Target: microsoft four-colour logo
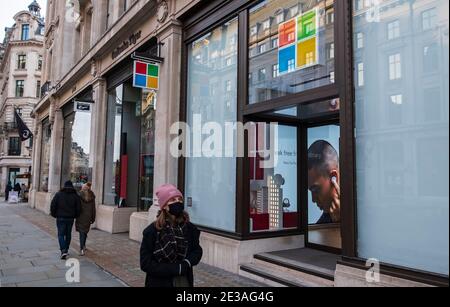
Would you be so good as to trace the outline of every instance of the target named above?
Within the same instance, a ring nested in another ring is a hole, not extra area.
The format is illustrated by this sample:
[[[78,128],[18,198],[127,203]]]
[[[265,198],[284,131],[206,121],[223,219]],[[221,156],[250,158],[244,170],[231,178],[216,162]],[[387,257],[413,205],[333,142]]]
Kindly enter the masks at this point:
[[[319,21],[318,10],[314,9],[303,14],[297,17],[287,21],[279,25],[279,48],[278,52],[279,68],[279,74],[284,74],[319,64],[318,41],[319,35],[318,31],[319,27]]]
[[[155,90],[159,90],[159,73],[160,69],[159,65],[147,63],[139,61],[135,61],[134,63],[133,86],[139,88]]]

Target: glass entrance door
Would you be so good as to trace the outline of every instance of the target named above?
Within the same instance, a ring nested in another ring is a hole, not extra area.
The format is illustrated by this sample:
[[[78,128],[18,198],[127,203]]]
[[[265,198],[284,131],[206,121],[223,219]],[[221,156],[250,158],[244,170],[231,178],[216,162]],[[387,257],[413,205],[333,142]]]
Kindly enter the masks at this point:
[[[311,247],[327,247],[338,250],[342,248],[341,231],[340,223],[341,219],[340,184],[340,127],[336,124],[330,124],[307,128],[308,148],[307,154],[308,182],[308,226],[307,245]]]
[[[340,134],[339,118],[340,102],[338,98],[319,102],[299,105],[291,107],[258,114],[251,120],[277,123],[276,134],[268,126],[263,134],[260,129],[250,140],[249,148],[260,148],[267,149],[267,144],[275,146],[275,162],[274,167],[263,168],[259,167],[262,159],[259,153],[254,157],[250,157],[250,232],[281,231],[296,229],[305,233],[305,246],[340,253],[342,246],[340,220]]]

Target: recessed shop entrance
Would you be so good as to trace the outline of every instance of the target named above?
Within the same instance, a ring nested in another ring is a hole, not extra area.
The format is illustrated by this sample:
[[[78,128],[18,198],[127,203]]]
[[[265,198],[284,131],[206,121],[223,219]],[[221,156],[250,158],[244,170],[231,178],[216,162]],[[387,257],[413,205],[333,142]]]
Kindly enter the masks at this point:
[[[254,142],[249,135],[249,153],[256,142],[256,147],[261,148],[258,143],[265,139],[265,144],[276,143],[274,151],[276,157],[274,166],[269,168],[261,167],[262,155],[250,156],[250,232],[254,233],[295,229],[302,231],[305,235],[305,246],[330,252],[340,254],[342,246],[340,220],[340,154],[339,99],[332,99],[323,102],[304,104],[252,115],[247,119],[254,122],[277,123],[276,139],[271,136],[272,130],[267,129],[265,136],[256,135]]]
[[[338,98],[324,101],[297,105],[250,115],[246,122],[276,123],[278,132],[267,128],[264,137],[259,129],[255,138],[249,133],[249,152],[250,188],[250,231],[252,235],[263,234],[267,236],[271,233],[280,236],[292,231],[304,234],[304,248],[285,250],[256,254],[252,263],[241,265],[242,275],[254,278],[258,277],[271,281],[274,285],[297,286],[332,286],[337,262],[342,252],[340,185],[341,174],[340,169],[340,127],[339,122],[340,102]],[[273,167],[265,168],[261,167],[262,155],[257,155],[253,158],[251,152],[254,147],[261,149],[260,143],[264,143],[264,147],[276,145],[273,151],[276,158]]]

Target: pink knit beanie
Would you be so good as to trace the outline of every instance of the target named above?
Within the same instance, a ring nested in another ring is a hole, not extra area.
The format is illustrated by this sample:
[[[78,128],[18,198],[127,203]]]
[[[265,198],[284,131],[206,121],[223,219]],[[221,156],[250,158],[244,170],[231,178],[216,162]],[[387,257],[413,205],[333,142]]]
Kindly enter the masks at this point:
[[[167,207],[169,201],[174,198],[179,197],[183,198],[183,196],[181,192],[174,186],[170,184],[166,184],[158,188],[156,192],[156,195],[158,199],[158,203],[161,210],[162,210]]]

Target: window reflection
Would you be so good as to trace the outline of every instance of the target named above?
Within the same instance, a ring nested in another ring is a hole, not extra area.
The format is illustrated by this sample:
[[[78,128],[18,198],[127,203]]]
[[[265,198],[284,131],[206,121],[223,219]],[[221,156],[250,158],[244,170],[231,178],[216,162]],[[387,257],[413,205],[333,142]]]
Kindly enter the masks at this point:
[[[144,91],[143,93],[141,110],[142,114],[141,123],[141,139],[140,184],[140,211],[148,211],[153,204],[154,174],[155,148],[155,126],[156,104],[156,92],[148,92]]]
[[[90,163],[91,119],[91,110],[81,111],[73,112],[64,119],[64,134],[62,174],[61,182],[63,183],[69,180],[73,182],[76,189],[80,190],[84,184],[92,181],[92,168]],[[69,108],[73,108],[73,104],[71,104]]]
[[[249,73],[260,78],[250,78],[249,89],[249,103],[256,103],[285,96],[294,93],[298,93],[310,89],[334,83],[334,1],[330,0],[315,1],[295,0],[266,0],[253,7],[250,11],[249,64]]]
[[[414,1],[380,1],[376,6],[370,1],[356,1],[354,16],[354,30],[357,37],[368,37],[363,43],[356,44],[354,51],[355,65],[365,69],[363,86],[356,87],[356,139],[359,240],[358,244],[360,257],[376,258],[380,261],[448,275],[448,187],[449,183],[447,170],[449,166],[448,136],[449,110],[448,72],[449,62],[448,24],[449,1],[443,0],[418,0]],[[362,80],[359,68],[355,73],[356,80]]]
[[[201,116],[202,123],[209,122],[214,122],[224,127],[226,122],[235,122],[237,118],[237,82],[238,22],[236,18],[219,26],[201,38],[188,45],[187,122],[193,128],[194,116]],[[201,225],[229,231],[235,231],[236,211],[236,159],[232,157],[223,158],[215,157],[207,158],[202,155],[200,145],[190,150],[191,157],[186,160],[186,194],[188,205],[188,210],[194,222]],[[207,136],[203,135],[202,144]],[[210,214],[212,209],[216,214]],[[261,72],[261,78],[265,73]]]
[[[122,125],[123,103],[123,84],[108,92],[108,111],[107,134],[106,152],[105,171],[105,180],[104,203],[110,205],[120,205],[120,188],[121,150],[121,137]]]

